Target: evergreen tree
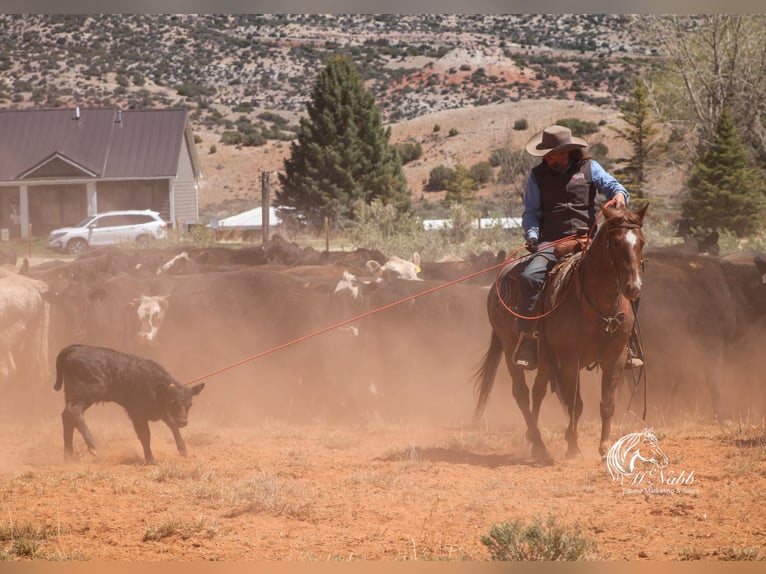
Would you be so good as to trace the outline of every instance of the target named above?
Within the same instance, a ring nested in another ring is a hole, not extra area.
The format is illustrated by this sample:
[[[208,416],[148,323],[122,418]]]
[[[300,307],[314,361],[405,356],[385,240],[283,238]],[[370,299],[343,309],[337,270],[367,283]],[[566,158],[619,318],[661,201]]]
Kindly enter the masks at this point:
[[[643,185],[646,181],[645,168],[654,144],[650,140],[658,131],[652,120],[647,87],[640,78],[636,84],[630,100],[620,105],[621,117],[629,127],[623,130],[612,128],[624,139],[630,143],[633,149],[633,155],[625,160],[628,164],[623,168],[614,172],[632,196],[643,198],[644,194]]]
[[[342,225],[355,218],[354,204],[359,199],[368,204],[376,199],[404,211],[411,210],[410,195],[402,170],[398,153],[389,144],[390,128],[384,129],[373,95],[366,89],[357,68],[347,55],[333,55],[316,78],[310,101],[307,105],[307,118],[302,118],[297,139],[291,145],[291,154],[284,162],[284,174],[279,174],[281,189],[276,195],[276,206],[293,209],[308,224],[316,229],[322,229],[325,216],[335,225]],[[289,210],[279,210],[283,216],[289,214]]]
[[[764,217],[766,185],[760,170],[749,166],[747,151],[741,140],[729,111],[725,108],[720,115],[712,143],[705,153],[697,160],[688,181],[689,195],[682,205],[682,215],[691,226],[703,230],[727,230],[733,232],[739,237],[744,237],[759,230]]]

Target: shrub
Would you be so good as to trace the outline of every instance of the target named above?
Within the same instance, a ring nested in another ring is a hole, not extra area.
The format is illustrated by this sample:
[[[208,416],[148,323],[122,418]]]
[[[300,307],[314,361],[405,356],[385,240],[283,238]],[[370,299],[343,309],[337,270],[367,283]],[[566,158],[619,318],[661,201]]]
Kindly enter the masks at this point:
[[[489,162],[492,167],[497,167],[508,164],[510,162],[511,154],[510,150],[507,148],[496,148],[491,151],[490,155]]]
[[[475,164],[470,168],[469,173],[470,177],[478,184],[482,184],[491,183],[493,172],[491,164],[487,161],[483,161]]]
[[[526,118],[522,118],[515,121],[513,127],[514,130],[520,131],[528,129],[528,122]]]
[[[402,165],[404,165],[420,158],[423,152],[421,144],[417,142],[405,142],[393,146],[398,153],[400,157]]]
[[[558,119],[555,124],[570,128],[574,136],[581,137],[598,132],[599,128],[597,124],[590,121],[586,121],[575,118]]]
[[[426,188],[429,191],[438,191],[446,189],[447,185],[455,177],[455,172],[453,169],[443,165],[439,165],[432,169],[429,174],[429,179]]]
[[[582,534],[578,526],[570,531],[567,527],[557,524],[554,516],[550,515],[543,524],[540,516],[536,516],[530,524],[523,526],[517,520],[511,523],[505,522],[493,525],[488,536],[482,536],[481,541],[490,551],[493,560],[533,561],[575,561],[595,558],[596,546],[594,542]]]

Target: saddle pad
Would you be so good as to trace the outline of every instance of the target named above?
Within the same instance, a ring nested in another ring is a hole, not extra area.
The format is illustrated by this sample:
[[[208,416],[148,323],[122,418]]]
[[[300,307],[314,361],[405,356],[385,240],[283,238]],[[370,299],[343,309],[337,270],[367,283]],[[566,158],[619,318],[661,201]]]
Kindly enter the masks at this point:
[[[568,285],[573,276],[573,272],[582,256],[582,251],[565,257],[558,261],[548,274],[542,289],[542,298],[544,301],[544,308],[552,308],[558,302],[565,292],[564,287]]]

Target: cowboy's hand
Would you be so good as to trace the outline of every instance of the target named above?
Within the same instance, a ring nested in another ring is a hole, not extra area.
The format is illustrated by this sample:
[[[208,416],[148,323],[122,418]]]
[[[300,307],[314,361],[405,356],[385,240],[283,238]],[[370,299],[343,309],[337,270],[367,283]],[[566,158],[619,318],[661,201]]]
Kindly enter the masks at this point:
[[[538,251],[539,242],[538,238],[534,237],[529,237],[531,238],[527,238],[525,246],[530,253],[534,253]]]
[[[613,199],[615,208],[619,208],[623,209],[626,208],[626,199],[624,194],[620,193],[616,193]]]

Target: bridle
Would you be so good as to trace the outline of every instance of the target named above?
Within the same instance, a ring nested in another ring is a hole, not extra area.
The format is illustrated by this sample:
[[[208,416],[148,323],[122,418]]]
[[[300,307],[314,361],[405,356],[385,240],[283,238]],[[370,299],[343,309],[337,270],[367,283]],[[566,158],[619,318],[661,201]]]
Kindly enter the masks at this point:
[[[584,281],[583,263],[585,262],[584,254],[578,265],[578,279],[580,286],[579,292],[582,298],[595,313],[600,317],[604,324],[603,327],[605,332],[611,335],[617,332],[625,320],[625,312],[619,310],[623,307],[622,298],[622,284],[620,278],[619,270],[612,251],[612,240],[611,233],[623,229],[642,229],[642,223],[625,222],[612,224],[607,221],[605,231],[605,247],[609,255],[609,259],[615,272],[615,277],[618,295],[612,314],[603,313],[591,299],[588,295]],[[593,240],[588,245],[587,250],[592,249]]]

